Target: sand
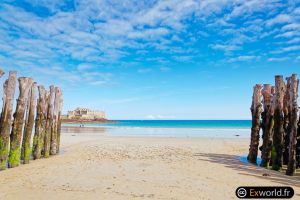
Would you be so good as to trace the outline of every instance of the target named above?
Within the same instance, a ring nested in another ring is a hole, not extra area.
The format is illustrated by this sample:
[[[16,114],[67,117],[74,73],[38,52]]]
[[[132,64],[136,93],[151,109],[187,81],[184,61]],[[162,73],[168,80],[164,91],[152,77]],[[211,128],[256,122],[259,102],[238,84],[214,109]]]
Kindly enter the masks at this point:
[[[300,177],[289,177],[277,172],[260,168],[253,165],[243,163],[239,161],[239,156],[247,154],[249,141],[245,139],[181,138],[120,137],[107,136],[101,133],[97,134],[92,131],[74,131],[78,133],[62,133],[62,150],[60,154],[49,158],[32,161],[26,165],[0,172],[0,199],[40,199],[86,199],[180,199],[184,200],[191,199],[236,199],[235,192],[237,187],[246,185],[267,186],[284,185],[293,187],[295,191],[295,197],[300,199]],[[271,176],[261,176],[265,173]]]

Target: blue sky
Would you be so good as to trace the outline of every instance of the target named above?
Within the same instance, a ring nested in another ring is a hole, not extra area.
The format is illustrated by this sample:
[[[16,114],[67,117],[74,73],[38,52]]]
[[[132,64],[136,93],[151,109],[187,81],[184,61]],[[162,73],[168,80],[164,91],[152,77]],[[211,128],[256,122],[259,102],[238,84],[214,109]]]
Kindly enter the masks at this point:
[[[105,110],[110,119],[249,119],[252,90],[253,85],[257,83],[274,83],[274,75],[279,74],[286,76],[300,71],[300,1],[256,0],[230,0],[226,1],[218,0],[195,1],[191,0],[154,1],[114,0],[107,1],[101,0],[28,0],[20,1],[2,0],[0,4],[0,66],[6,71],[13,69],[18,71],[19,76],[31,76],[40,84],[47,86],[51,83],[62,86],[64,97],[64,111],[71,110],[78,106],[84,106],[93,109]]]

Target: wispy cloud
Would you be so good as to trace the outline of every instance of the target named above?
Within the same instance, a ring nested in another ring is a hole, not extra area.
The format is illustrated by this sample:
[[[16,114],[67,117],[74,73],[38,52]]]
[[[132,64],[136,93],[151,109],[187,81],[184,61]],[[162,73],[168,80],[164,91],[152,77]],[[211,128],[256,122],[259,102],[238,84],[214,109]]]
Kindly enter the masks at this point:
[[[236,45],[228,44],[229,45],[223,44],[213,44],[215,45],[210,45],[212,49],[226,51],[226,52],[230,51],[234,51],[239,50],[242,48]]]
[[[276,24],[279,24],[291,22],[292,20],[291,16],[287,14],[280,14],[275,17],[267,21],[266,24],[268,26],[272,26]]]
[[[227,61],[229,62],[233,62],[244,61],[251,61],[260,59],[260,56],[255,56],[246,55],[242,56],[240,56],[233,58],[231,58]]]
[[[285,61],[289,59],[288,57],[281,57],[277,58],[279,57],[275,58],[277,57],[271,57],[273,58],[268,58],[268,61],[271,62],[278,62]]]
[[[171,115],[151,115],[153,114],[145,116],[146,119],[155,120],[170,119],[175,119],[175,116]]]
[[[259,60],[258,56],[247,55],[251,50],[258,54],[265,53],[272,60],[274,54],[299,52],[300,39],[300,12],[298,3],[288,2],[284,3],[279,0],[256,0],[246,1],[232,0],[226,1],[210,0],[200,1],[196,0],[148,1],[131,1],[113,2],[93,0],[63,1],[33,1],[25,0],[28,7],[18,1],[14,2],[7,0],[0,2],[0,64],[10,68],[33,69],[31,73],[42,74],[50,77],[57,77],[61,80],[75,84],[82,80],[88,84],[100,86],[112,81],[114,71],[111,76],[93,75],[89,78],[82,72],[100,72],[104,74],[115,68],[128,67],[132,62],[138,73],[147,73],[155,70],[156,66],[173,66],[169,63],[192,62],[199,59],[199,55],[212,56],[223,52],[224,57],[216,59],[232,62]],[[145,60],[154,67],[140,68]],[[168,67],[161,67],[158,71],[169,71]]]

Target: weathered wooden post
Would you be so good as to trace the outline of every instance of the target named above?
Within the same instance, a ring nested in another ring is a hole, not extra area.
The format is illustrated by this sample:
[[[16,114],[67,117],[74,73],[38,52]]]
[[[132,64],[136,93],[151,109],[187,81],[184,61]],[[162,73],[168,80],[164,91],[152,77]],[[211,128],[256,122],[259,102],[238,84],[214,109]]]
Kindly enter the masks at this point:
[[[24,133],[23,137],[21,155],[21,159],[22,159],[24,164],[25,164],[29,163],[30,157],[31,152],[30,143],[31,138],[34,124],[34,120],[36,103],[36,82],[34,82],[31,87],[30,92],[28,105],[26,111],[26,119],[24,129]]]
[[[252,117],[251,139],[248,157],[247,158],[250,163],[257,163],[257,159],[259,140],[260,122],[260,118],[262,109],[261,98],[261,92],[262,86],[258,84],[257,83],[254,87],[251,109]]]
[[[283,123],[284,125],[283,118],[283,101],[285,90],[285,86],[283,78],[284,77],[280,75],[276,75],[278,76],[275,76],[275,101],[274,122],[274,132],[273,139],[272,160],[272,169],[275,170],[279,170],[282,168],[283,160],[283,149],[284,143],[283,138],[284,134]]]
[[[289,77],[286,78],[287,82],[285,90],[285,93],[283,101],[283,105],[284,121],[283,127],[284,129],[284,140],[283,157],[283,164],[286,165],[288,164],[289,154],[289,149],[288,151],[289,146],[290,132],[290,123],[289,125],[290,118],[289,114],[290,110],[290,101],[289,103],[290,94],[289,94],[291,78]]]
[[[262,92],[263,98],[263,102],[264,110],[262,115],[263,127],[263,138],[262,153],[262,157],[261,155],[262,160],[260,166],[269,168],[270,164],[271,156],[272,144],[273,132],[274,120],[273,122],[274,108],[273,100],[274,96],[274,87],[272,87],[268,84],[264,84],[263,90]]]
[[[50,86],[50,92],[47,101],[47,116],[46,127],[44,143],[44,157],[49,157],[50,153],[50,150],[51,134],[53,122],[53,113],[54,105],[53,107],[55,94],[55,89],[53,85]]]
[[[57,126],[57,152],[56,152],[58,155],[60,148],[60,144],[61,128],[61,111],[63,104],[62,92],[60,88],[58,86],[57,91],[58,89],[57,95],[58,93],[58,111]]]
[[[9,78],[5,81],[4,86],[3,104],[0,122],[0,170],[2,170],[6,169],[7,160],[9,152],[9,142],[11,123],[12,119],[13,105],[14,96],[15,92],[16,78],[16,71],[10,71],[9,74]]]
[[[37,107],[35,125],[35,131],[33,140],[33,144],[32,151],[33,159],[38,159],[41,157],[43,146],[44,140],[43,133],[45,128],[44,124],[46,123],[46,116],[45,112],[46,106],[46,98],[47,94],[45,89],[44,86],[40,85],[41,86],[38,86],[39,95]]]
[[[21,142],[23,131],[24,117],[26,106],[27,105],[29,92],[33,81],[31,78],[26,77],[22,77],[18,79],[19,83],[19,96],[17,100],[17,104],[12,127],[12,131],[10,137],[10,151],[8,163],[10,168],[14,167],[19,166],[20,162],[20,150]]]
[[[289,154],[288,165],[286,173],[288,175],[294,175],[294,174],[296,167],[296,148],[297,138],[297,134],[298,106],[298,101],[297,103],[298,95],[298,87],[299,81],[296,74],[293,74],[290,78],[289,98],[289,102],[290,104],[289,108],[290,118],[290,131]]]
[[[297,137],[296,152],[296,168],[299,168],[300,166],[300,115],[299,113],[298,126],[297,133]]]
[[[55,155],[57,152],[57,137],[58,119],[59,107],[60,101],[59,92],[59,88],[57,87],[55,87],[55,96],[54,103],[53,120],[51,132],[51,136],[50,151],[50,155]]]
[[[261,114],[262,121],[261,125],[262,133],[262,137],[263,141],[264,141],[265,135],[265,130],[266,132],[265,126],[267,122],[267,118],[266,118],[268,111],[270,108],[271,103],[272,99],[271,94],[271,85],[269,84],[264,84],[263,87],[262,91],[263,101],[263,110]],[[260,148],[261,151],[263,151],[262,148],[263,150],[264,143],[263,143],[261,147]]]

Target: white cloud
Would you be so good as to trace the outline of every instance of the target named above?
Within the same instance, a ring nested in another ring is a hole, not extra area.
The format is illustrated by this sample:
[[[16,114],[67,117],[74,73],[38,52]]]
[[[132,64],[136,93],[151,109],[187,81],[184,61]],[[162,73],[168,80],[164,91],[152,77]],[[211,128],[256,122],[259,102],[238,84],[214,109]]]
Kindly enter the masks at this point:
[[[287,31],[289,32],[285,32],[277,35],[275,38],[292,38],[290,37],[300,36],[300,32],[298,31]]]
[[[246,55],[244,56],[240,56],[233,58],[229,59],[228,62],[233,62],[242,61],[246,61],[257,60],[261,58],[258,56],[254,56]]]
[[[280,52],[288,52],[293,51],[300,50],[300,45],[295,45],[291,46],[285,47],[280,50]]]
[[[298,23],[293,23],[283,26],[281,30],[285,31],[288,30],[299,30],[300,28],[300,24]]]
[[[234,51],[239,50],[242,48],[236,45],[228,44],[229,45],[223,44],[213,44],[215,45],[211,45],[209,46],[213,49],[225,51]]]
[[[83,71],[95,68],[96,67],[92,64],[86,63],[82,63],[78,65],[77,68],[79,71]]]
[[[171,115],[148,115],[144,117],[147,119],[155,120],[170,119],[175,119],[175,117]]]
[[[282,57],[276,58],[278,57],[271,57],[273,58],[268,58],[268,61],[271,62],[278,62],[285,61],[289,59],[288,57]]]
[[[290,15],[284,14],[280,14],[278,15],[272,19],[268,20],[266,23],[267,26],[272,26],[276,24],[278,24],[287,23],[292,21],[292,17]]]
[[[173,56],[174,59],[181,62],[191,61],[193,58],[193,56],[179,55],[181,56]]]
[[[294,38],[290,40],[285,43],[290,44],[299,43],[300,42],[300,38]]]

